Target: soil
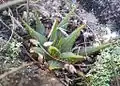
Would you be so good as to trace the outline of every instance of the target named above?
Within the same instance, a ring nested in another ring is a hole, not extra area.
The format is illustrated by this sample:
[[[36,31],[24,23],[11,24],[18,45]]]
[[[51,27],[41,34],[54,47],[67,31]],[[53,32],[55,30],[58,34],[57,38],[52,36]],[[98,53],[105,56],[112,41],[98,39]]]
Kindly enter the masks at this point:
[[[0,80],[0,86],[65,86],[57,80],[54,74],[48,71],[49,70],[44,70],[40,69],[37,65],[31,65],[33,66],[29,66],[20,70],[15,73],[11,74]],[[14,59],[14,60],[8,57],[5,57],[1,56],[0,59],[0,74],[2,74],[8,71],[10,71],[10,70],[20,66],[23,62],[24,61],[17,59],[19,58]]]
[[[120,76],[118,76],[113,78],[112,77],[110,84],[110,86],[119,86],[120,84]]]
[[[24,68],[19,71],[8,76],[1,80],[0,81],[0,86],[64,86],[63,83],[60,82],[53,73],[51,73],[47,70],[43,70],[37,66],[35,65]],[[31,2],[30,7],[32,10],[34,6],[35,7],[40,10],[41,16],[41,20],[43,24],[44,24],[46,28],[46,32],[50,30],[51,27],[53,22],[56,17],[60,19],[61,20],[65,15],[65,14],[69,12],[71,8],[71,2],[70,2],[63,0],[43,0],[36,3]],[[95,34],[91,33],[94,35],[96,34],[98,37],[98,39],[101,39],[101,36],[105,35],[104,31],[100,28],[102,26],[99,21],[93,13],[86,10],[82,4],[78,3],[76,3],[77,6],[76,13],[71,19],[71,20],[69,23],[69,29],[68,33],[71,33],[77,26],[85,21],[89,27],[87,28],[86,29],[91,32],[91,28]],[[0,58],[0,74],[2,74],[11,69],[11,68],[18,67],[24,62],[26,61],[30,61],[29,58],[29,57],[24,51],[23,55],[21,55],[20,59],[19,57],[11,58],[7,57],[2,54]],[[0,22],[0,39],[4,40],[5,42],[8,41],[9,38],[11,34],[11,30],[6,27],[3,23]],[[9,17],[4,13],[8,11],[6,10],[5,10],[0,13],[1,20],[2,19],[7,24],[5,25],[11,26],[11,22],[10,17]],[[27,35],[25,31],[19,27],[17,27],[15,31],[18,34],[24,38]],[[23,16],[23,12],[27,10],[26,9],[24,5],[18,5],[21,6],[18,10],[18,14],[22,16]],[[64,73],[64,74],[66,78],[70,80],[72,76],[73,78],[75,77],[76,79],[76,75],[68,74]],[[17,18],[18,18],[16,11],[15,11],[16,9],[11,7],[13,12],[15,12],[13,15]],[[80,36],[77,43],[78,44],[83,42],[83,40],[81,41]],[[2,41],[0,41],[0,46],[6,44]],[[15,38],[19,41],[20,41],[18,37],[17,39],[14,35],[13,38]],[[89,69],[86,69],[82,71],[89,71]],[[68,86],[69,82],[66,81]],[[66,77],[66,74],[67,76],[69,75],[70,77]],[[61,77],[64,75],[62,74],[60,77]],[[31,9],[30,12],[32,12]],[[59,73],[58,76],[60,75]],[[93,39],[92,41],[94,41]],[[25,50],[24,48],[23,50]],[[33,23],[34,25],[34,22]]]

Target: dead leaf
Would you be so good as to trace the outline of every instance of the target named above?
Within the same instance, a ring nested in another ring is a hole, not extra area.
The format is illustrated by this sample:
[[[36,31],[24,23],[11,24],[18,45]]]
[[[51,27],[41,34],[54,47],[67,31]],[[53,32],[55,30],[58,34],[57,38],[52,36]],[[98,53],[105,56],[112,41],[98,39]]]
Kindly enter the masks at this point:
[[[72,73],[72,74],[77,73],[77,71],[75,67],[73,65],[69,64],[65,64],[64,67],[65,69]]]
[[[39,54],[38,59],[39,62],[42,63],[43,63],[44,59],[44,56],[41,54]]]
[[[40,42],[34,39],[30,39],[30,41],[33,45],[38,46],[39,43]]]
[[[43,45],[43,46],[48,47],[52,45],[54,43],[52,42],[48,41],[50,42],[45,42]]]

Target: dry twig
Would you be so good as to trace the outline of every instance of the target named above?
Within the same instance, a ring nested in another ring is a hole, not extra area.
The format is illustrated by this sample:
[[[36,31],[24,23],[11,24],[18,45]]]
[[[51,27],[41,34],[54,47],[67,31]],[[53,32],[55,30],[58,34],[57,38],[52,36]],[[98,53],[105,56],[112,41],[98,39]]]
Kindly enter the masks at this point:
[[[27,0],[26,11],[27,9],[27,22],[29,25],[29,3],[30,5],[29,0]]]
[[[0,5],[0,10],[2,10],[11,6],[16,5],[20,3],[26,2],[26,0],[12,0],[14,1],[9,1]]]
[[[0,50],[0,52],[8,45],[11,40],[13,36],[13,33],[15,28],[15,24],[14,19],[13,21],[11,17],[12,24],[13,22],[12,27],[12,31],[11,29],[12,32],[10,36],[8,41],[7,42]],[[10,16],[12,16],[12,12],[9,12]],[[6,23],[5,25],[7,26]]]

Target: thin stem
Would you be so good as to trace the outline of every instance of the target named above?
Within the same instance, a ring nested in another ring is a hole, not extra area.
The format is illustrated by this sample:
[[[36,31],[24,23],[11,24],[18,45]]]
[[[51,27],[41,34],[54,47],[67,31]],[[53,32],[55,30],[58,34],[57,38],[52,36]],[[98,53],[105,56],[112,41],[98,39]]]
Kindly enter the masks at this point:
[[[17,4],[22,3],[27,1],[25,0],[12,0],[14,1],[9,1],[5,3],[1,4],[0,5],[0,10],[4,10],[4,9]]]

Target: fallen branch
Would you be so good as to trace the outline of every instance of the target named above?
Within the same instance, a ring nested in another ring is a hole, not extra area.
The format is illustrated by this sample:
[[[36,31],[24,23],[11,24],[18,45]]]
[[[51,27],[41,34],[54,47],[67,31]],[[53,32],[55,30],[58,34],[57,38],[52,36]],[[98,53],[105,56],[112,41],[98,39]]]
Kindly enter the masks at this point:
[[[5,73],[0,75],[0,80],[9,75],[15,72],[28,66],[30,66],[36,63],[34,62],[30,62],[32,63],[25,63],[17,68],[13,68],[11,71],[5,72]]]
[[[0,5],[0,11],[11,6],[16,5],[20,3],[26,2],[26,0],[12,0],[14,1],[9,1]]]

